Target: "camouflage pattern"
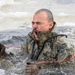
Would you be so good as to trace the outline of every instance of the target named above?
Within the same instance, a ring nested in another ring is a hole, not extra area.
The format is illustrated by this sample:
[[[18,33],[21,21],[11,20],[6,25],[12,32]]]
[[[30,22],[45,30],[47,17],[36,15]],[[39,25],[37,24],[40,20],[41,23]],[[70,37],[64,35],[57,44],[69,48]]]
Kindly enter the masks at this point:
[[[59,60],[63,60],[67,58],[71,58],[74,52],[72,48],[68,48],[67,44],[60,40],[61,37],[56,38],[52,39],[53,47],[53,49],[51,49],[50,44],[50,42],[46,42],[45,46],[44,46],[43,50],[38,59],[38,61],[47,60],[51,60],[55,59]],[[24,54],[26,55],[30,54],[31,56],[32,51],[32,47],[34,40],[36,41],[33,35],[33,32],[30,32],[27,37],[26,39],[26,43],[22,45],[22,49]],[[45,39],[46,40],[48,37],[53,36],[58,34],[54,32],[52,32],[44,33],[40,32],[37,33],[39,39],[39,43],[38,43],[40,47],[41,47]],[[38,46],[36,42],[34,48],[35,52],[35,56],[34,54],[35,57],[38,51]]]

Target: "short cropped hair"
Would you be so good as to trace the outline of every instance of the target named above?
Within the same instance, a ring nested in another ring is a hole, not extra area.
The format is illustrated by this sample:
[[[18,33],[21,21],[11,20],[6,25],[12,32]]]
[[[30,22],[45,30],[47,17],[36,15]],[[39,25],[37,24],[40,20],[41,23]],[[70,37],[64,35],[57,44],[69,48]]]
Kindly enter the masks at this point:
[[[47,15],[48,20],[50,21],[54,21],[53,15],[51,11],[47,9],[42,9],[38,10],[35,14],[35,15],[39,13],[44,11]]]

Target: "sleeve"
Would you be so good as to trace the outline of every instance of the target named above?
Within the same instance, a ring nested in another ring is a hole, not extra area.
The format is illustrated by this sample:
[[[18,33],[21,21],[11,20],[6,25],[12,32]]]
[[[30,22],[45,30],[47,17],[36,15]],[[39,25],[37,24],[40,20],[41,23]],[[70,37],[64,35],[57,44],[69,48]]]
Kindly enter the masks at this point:
[[[21,45],[21,49],[24,55],[27,56],[29,53],[29,49],[28,48],[31,40],[29,36],[29,34],[26,38],[25,42]]]
[[[55,44],[55,48],[54,48],[56,51],[56,55],[58,56],[56,56],[58,61],[60,61],[72,58],[72,57],[74,53],[74,52],[73,48],[68,48],[67,44],[66,43],[62,43],[58,42]]]

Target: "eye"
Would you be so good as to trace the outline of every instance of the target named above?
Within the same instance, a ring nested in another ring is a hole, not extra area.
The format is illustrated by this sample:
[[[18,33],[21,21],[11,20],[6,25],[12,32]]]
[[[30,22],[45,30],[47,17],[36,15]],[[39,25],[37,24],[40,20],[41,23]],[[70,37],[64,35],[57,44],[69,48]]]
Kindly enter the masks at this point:
[[[36,22],[37,25],[43,24],[40,22]]]
[[[32,24],[35,24],[35,22],[32,22]]]

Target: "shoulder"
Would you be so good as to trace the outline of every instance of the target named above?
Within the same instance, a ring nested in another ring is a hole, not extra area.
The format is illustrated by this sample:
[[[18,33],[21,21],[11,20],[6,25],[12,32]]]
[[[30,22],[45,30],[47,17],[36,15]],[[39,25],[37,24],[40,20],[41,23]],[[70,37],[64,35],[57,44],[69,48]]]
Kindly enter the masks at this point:
[[[33,39],[33,33],[31,32],[27,34],[29,35],[26,36],[26,42],[31,42]]]
[[[51,34],[51,38],[52,37],[57,40],[55,41],[62,44],[64,43],[68,43],[64,40],[68,40],[67,35],[63,34],[55,33],[57,32],[52,32]]]
[[[51,32],[51,36],[56,36],[58,34],[55,32]]]
[[[32,41],[32,38],[29,36],[33,33],[32,32],[28,33],[28,34],[25,39],[24,43],[21,45],[25,47],[26,46]]]
[[[32,32],[28,33],[28,35],[26,37],[25,42],[21,45],[21,49],[25,55],[26,54],[30,52],[29,51],[31,48],[32,41],[33,41],[30,35],[32,35]]]

